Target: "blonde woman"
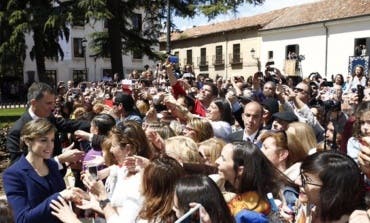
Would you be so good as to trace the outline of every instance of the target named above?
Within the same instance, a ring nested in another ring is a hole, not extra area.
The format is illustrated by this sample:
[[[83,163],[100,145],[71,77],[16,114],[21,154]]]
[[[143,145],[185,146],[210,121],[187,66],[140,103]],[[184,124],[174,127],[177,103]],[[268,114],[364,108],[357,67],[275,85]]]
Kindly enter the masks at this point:
[[[312,127],[306,123],[300,122],[293,122],[288,125],[288,129],[286,131],[288,139],[288,145],[290,148],[299,147],[303,149],[307,153],[314,153],[316,149],[317,145],[317,142],[314,131]],[[296,143],[296,145],[292,145],[291,143]]]
[[[197,143],[199,143],[206,140],[211,138],[214,137],[214,134],[212,126],[210,122],[206,119],[196,118],[194,118],[187,122],[187,123],[183,131],[184,136],[190,137],[192,139]]]
[[[198,149],[199,151],[202,155],[205,160],[205,164],[213,166],[217,166],[215,162],[217,159],[221,154],[223,148],[226,144],[226,143],[223,139],[217,138],[211,138],[209,139],[204,141],[200,143]]]
[[[317,144],[316,138],[312,127],[306,123],[300,122],[293,122],[288,125],[288,129],[286,131],[288,142],[288,147],[292,152],[296,154],[297,159],[293,165],[284,172],[293,182],[299,177],[299,170],[301,162],[304,158],[311,154],[316,152]]]
[[[204,161],[199,153],[197,144],[191,138],[183,136],[175,136],[177,137],[172,137],[166,140],[165,143],[165,153],[169,156],[177,160],[178,162],[183,163],[201,163]]]

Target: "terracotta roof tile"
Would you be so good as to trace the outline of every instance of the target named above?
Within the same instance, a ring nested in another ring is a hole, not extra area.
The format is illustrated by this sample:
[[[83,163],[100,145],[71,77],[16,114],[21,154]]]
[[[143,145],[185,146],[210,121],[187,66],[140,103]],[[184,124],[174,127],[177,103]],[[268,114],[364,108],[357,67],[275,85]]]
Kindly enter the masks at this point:
[[[171,33],[171,40],[173,41],[183,39],[195,38],[206,35],[222,32],[255,27],[257,29],[265,25],[277,17],[280,13],[281,9],[249,17],[245,17],[236,19],[213,24],[200,26],[184,30],[183,32],[179,33]],[[165,36],[160,37],[160,41],[165,41]]]
[[[184,39],[196,38],[207,35],[227,31],[250,28],[254,28],[262,30],[266,30],[300,25],[333,20],[353,17],[365,15],[370,15],[370,0],[323,0],[323,1],[284,8],[253,16],[240,18],[233,20],[208,25],[200,26],[185,30],[181,33],[172,33],[171,40],[174,41]],[[160,42],[166,42],[165,36],[161,36]]]
[[[306,24],[319,22],[346,18],[359,16],[364,15],[370,15],[370,0],[325,0],[323,1],[301,5],[297,6],[289,7],[289,10],[285,10],[283,14],[278,18],[268,24],[261,29],[265,30],[286,27]]]

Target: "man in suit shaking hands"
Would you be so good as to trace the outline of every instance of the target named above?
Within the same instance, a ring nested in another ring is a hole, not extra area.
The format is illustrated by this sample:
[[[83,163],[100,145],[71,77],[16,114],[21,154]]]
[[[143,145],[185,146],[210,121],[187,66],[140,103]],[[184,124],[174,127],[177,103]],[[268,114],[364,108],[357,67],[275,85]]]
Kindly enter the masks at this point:
[[[59,167],[59,169],[62,169],[62,164],[67,162],[72,163],[76,162],[82,159],[84,153],[77,149],[73,149],[73,144],[65,149],[64,153],[58,136],[58,132],[73,132],[79,129],[89,131],[90,123],[86,121],[67,120],[63,118],[54,117],[53,112],[55,105],[55,92],[49,85],[39,82],[41,83],[34,83],[29,87],[27,96],[28,98],[28,109],[15,123],[8,133],[6,141],[6,147],[10,154],[11,164],[18,160],[23,154],[26,155],[27,149],[22,151],[20,147],[20,134],[21,130],[25,124],[32,120],[36,120],[42,118],[46,118],[56,127],[53,156]]]

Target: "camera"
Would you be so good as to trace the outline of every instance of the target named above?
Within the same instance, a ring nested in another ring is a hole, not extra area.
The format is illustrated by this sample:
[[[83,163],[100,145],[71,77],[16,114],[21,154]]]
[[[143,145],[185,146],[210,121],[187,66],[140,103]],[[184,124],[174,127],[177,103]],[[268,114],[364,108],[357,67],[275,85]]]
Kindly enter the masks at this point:
[[[361,85],[357,85],[357,92],[358,98],[358,102],[361,103],[364,97],[364,87]]]

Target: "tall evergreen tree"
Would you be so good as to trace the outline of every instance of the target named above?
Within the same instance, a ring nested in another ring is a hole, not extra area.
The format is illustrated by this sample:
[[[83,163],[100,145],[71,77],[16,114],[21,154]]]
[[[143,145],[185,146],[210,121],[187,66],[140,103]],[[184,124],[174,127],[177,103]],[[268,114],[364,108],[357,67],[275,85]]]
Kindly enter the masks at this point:
[[[37,72],[40,81],[48,82],[45,72],[45,58],[56,60],[63,59],[64,55],[63,51],[59,44],[59,39],[69,39],[69,25],[73,20],[73,15],[76,11],[75,9],[77,4],[73,1],[65,3],[52,0],[29,0],[27,1],[9,0],[4,2],[2,5],[9,15],[8,19],[4,19],[4,25],[7,25],[11,27],[11,32],[10,37],[2,42],[0,47],[8,44],[13,47],[20,43],[24,43],[24,37],[25,33],[31,33],[34,43],[30,51],[30,58],[36,61]],[[22,48],[23,52],[21,55],[25,55],[25,48]],[[3,58],[0,53],[1,59]]]
[[[79,6],[86,11],[86,19],[103,19],[107,21],[109,31],[94,33],[92,37],[93,42],[91,46],[95,56],[111,56],[112,72],[123,74],[122,54],[130,52],[139,52],[147,55],[151,58],[158,58],[160,55],[152,48],[160,42],[158,42],[163,21],[167,16],[167,0],[80,0]],[[231,11],[236,12],[238,6],[243,3],[262,4],[264,0],[172,0],[168,0],[173,15],[187,17],[193,17],[195,14],[202,13],[211,19],[220,14]],[[133,18],[138,11],[143,12],[142,24],[142,29],[132,25]],[[175,25],[171,23],[171,28]]]

